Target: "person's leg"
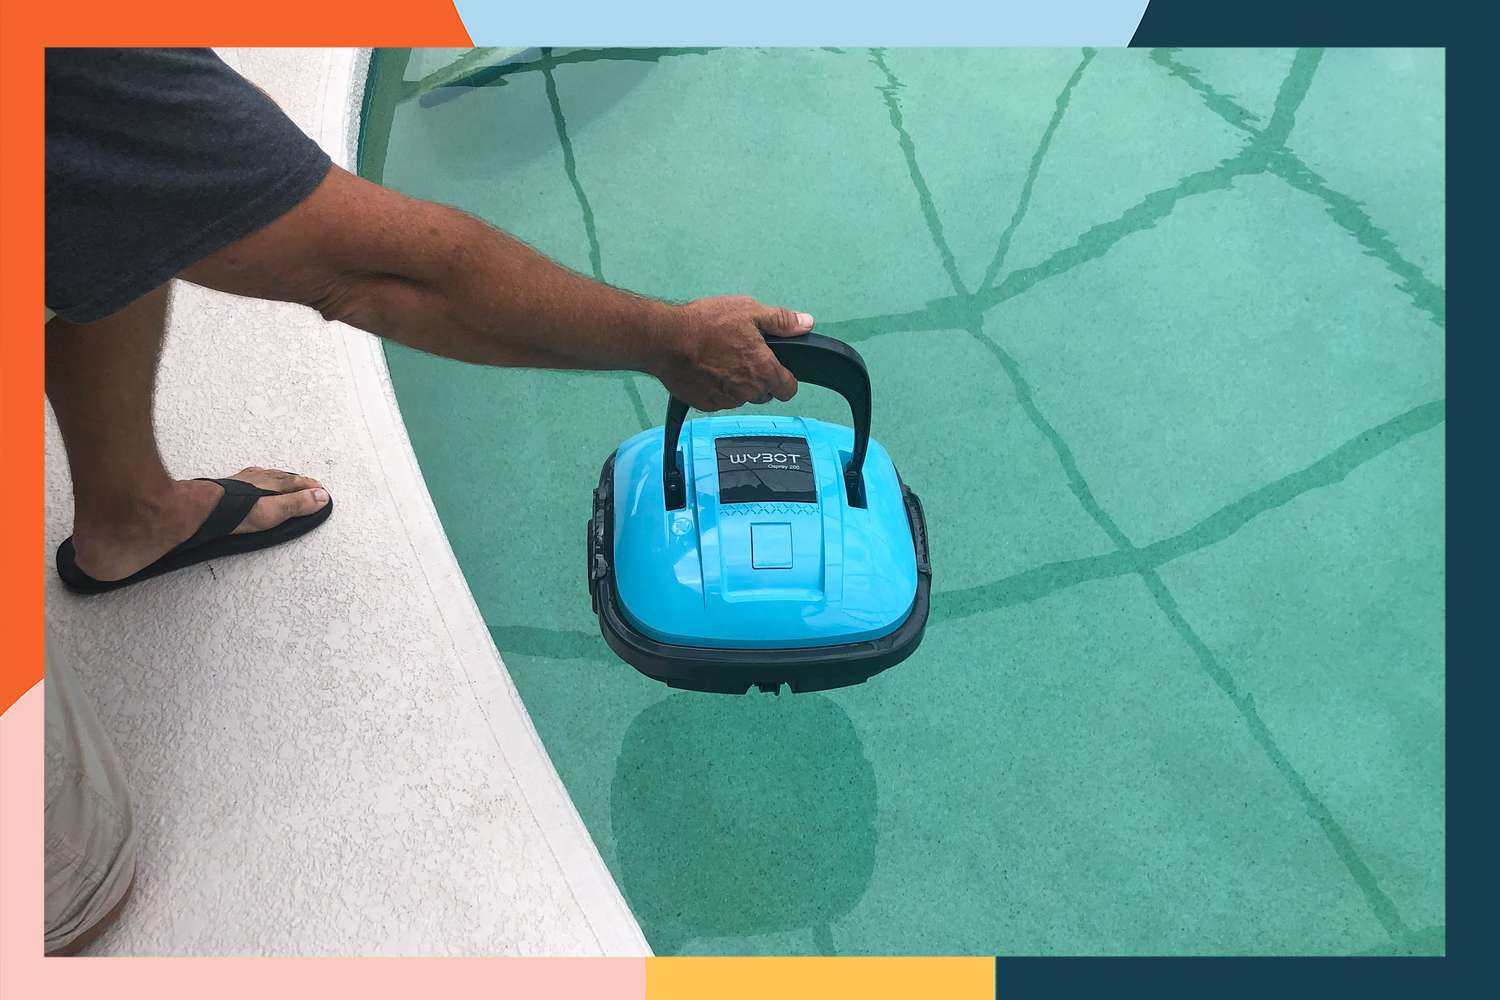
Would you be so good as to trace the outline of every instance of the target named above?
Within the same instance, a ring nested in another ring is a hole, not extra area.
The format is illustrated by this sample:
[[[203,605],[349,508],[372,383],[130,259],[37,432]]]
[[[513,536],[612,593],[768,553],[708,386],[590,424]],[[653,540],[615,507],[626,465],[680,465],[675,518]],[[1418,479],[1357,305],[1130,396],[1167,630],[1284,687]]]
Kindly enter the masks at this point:
[[[58,317],[47,323],[45,349],[46,392],[62,433],[71,472],[75,503],[73,543],[79,568],[99,580],[122,579],[153,562],[197,531],[223,492],[214,482],[174,480],[164,465],[156,443],[153,420],[155,375],[166,323],[168,287],[164,285],[104,320],[76,325]],[[265,530],[293,516],[311,513],[328,502],[318,481],[289,473],[250,467],[233,476],[285,495],[262,498],[239,526],[238,532]]]

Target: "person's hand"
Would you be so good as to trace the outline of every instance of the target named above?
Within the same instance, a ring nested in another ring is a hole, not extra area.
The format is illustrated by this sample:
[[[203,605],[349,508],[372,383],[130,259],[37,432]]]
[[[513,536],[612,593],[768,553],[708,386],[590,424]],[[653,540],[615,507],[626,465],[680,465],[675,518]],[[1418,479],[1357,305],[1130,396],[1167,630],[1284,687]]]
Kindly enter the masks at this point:
[[[764,304],[743,295],[702,298],[674,308],[673,327],[661,366],[654,373],[671,393],[701,411],[728,409],[747,403],[765,403],[772,398],[787,401],[797,393],[797,380],[776,359],[761,334],[790,337],[810,332],[815,321],[810,315]]]

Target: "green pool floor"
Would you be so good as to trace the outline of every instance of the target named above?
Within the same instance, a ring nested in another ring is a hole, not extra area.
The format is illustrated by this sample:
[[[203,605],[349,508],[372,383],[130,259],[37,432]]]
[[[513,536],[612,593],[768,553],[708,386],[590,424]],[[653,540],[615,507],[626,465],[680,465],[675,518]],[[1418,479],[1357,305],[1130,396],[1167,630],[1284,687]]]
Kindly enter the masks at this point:
[[[582,580],[582,530],[599,465],[623,438],[664,418],[665,392],[646,377],[483,370],[392,347],[388,356],[399,403],[437,509],[494,639],[583,818],[657,953],[1274,954],[1440,952],[1444,949],[1444,61],[1440,50],[720,50],[535,51],[434,90],[452,53],[380,51],[373,64],[360,163],[366,177],[474,212],[578,270],[644,293],[675,298],[741,292],[816,314],[822,331],[857,343],[875,380],[875,432],[924,499],[932,537],[935,601],[927,636],[915,657],[860,687],[816,695],[727,697],[670,692],[615,659],[599,637]],[[837,397],[811,388],[785,409],[843,421]]]

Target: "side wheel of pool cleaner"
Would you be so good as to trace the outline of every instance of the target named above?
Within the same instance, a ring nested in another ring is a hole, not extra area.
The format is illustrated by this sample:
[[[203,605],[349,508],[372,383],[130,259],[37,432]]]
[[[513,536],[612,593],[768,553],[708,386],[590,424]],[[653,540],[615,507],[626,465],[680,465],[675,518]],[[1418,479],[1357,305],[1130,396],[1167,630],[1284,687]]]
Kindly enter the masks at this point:
[[[740,694],[750,689],[812,691],[859,683],[908,657],[918,646],[928,617],[931,579],[925,522],[919,499],[902,481],[885,448],[870,438],[871,388],[864,362],[852,346],[811,333],[797,338],[766,338],[775,356],[799,381],[834,389],[851,404],[853,429],[806,418],[730,414],[686,420],[688,405],[675,397],[669,401],[666,424],[627,439],[604,463],[588,524],[588,588],[604,639],[616,654],[646,675],[678,688]]]

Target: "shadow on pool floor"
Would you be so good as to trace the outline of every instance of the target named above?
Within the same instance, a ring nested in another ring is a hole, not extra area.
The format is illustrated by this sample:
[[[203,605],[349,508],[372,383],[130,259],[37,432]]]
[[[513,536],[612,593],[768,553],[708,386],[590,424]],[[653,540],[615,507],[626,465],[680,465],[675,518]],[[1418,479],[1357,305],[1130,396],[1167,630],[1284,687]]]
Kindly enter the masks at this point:
[[[847,713],[836,703],[820,695],[726,697],[678,693],[647,708],[628,725],[611,789],[611,816],[622,888],[660,954],[674,954],[688,938],[745,937],[806,928],[824,953],[834,950],[829,925],[849,912],[862,896],[874,871],[876,786],[874,771]]]

